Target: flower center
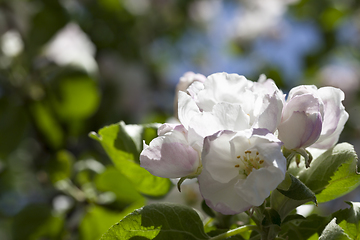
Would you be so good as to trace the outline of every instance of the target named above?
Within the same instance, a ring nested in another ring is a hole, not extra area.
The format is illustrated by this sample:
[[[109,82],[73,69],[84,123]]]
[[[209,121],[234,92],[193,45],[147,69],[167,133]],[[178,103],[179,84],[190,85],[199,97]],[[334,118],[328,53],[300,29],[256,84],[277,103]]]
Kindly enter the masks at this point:
[[[239,168],[239,173],[241,178],[245,178],[251,173],[253,169],[259,169],[263,166],[264,162],[264,160],[260,158],[259,152],[254,152],[247,150],[249,151],[245,151],[243,155],[238,155],[237,158],[237,162],[239,163],[234,166],[235,168]]]

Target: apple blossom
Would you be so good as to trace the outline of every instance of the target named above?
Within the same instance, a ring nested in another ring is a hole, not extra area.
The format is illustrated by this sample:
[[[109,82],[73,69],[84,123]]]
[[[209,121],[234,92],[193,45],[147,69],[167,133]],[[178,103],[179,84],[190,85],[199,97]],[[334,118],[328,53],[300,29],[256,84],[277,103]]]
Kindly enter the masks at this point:
[[[253,206],[260,206],[269,195],[285,178],[286,166],[286,160],[281,151],[282,142],[266,129],[249,129],[237,132],[229,131],[220,131],[204,139],[204,147],[202,155],[203,167],[202,173],[198,176],[200,191],[208,206],[215,210],[224,214],[234,214],[242,212]]]
[[[291,89],[285,106],[283,110],[281,122],[278,128],[279,134],[279,139],[283,141],[286,148],[291,149],[296,149],[309,147],[324,149],[328,149],[335,145],[344,126],[344,125],[348,118],[348,114],[342,104],[344,97],[344,93],[339,89],[332,87],[325,87],[318,89],[313,85],[303,85]]]
[[[200,158],[201,150],[192,147],[187,140],[188,134],[187,130],[181,125],[167,124],[162,124],[158,130],[158,137],[152,140],[148,146],[145,144],[144,148],[140,155],[140,166],[148,170],[152,174],[156,176],[169,178],[173,178],[189,176],[196,176],[201,170],[201,165]]]
[[[284,106],[280,125],[278,127],[279,138],[287,149],[296,149],[305,148],[316,142],[320,135],[321,131],[324,112],[324,105],[320,98],[316,94],[306,91],[303,87],[298,87],[291,90],[285,106]]]
[[[189,86],[188,93],[191,97],[187,97],[183,95],[179,94],[179,102],[178,109],[180,122],[186,127],[194,116],[204,112],[213,112],[214,106],[220,103],[224,103],[238,105],[245,114],[249,116],[249,127],[261,128],[265,128],[274,133],[280,121],[283,104],[283,96],[272,80],[265,80],[263,76],[259,82],[253,82],[248,80],[243,76],[235,74],[220,73],[216,73],[209,76],[204,83],[196,82]]]

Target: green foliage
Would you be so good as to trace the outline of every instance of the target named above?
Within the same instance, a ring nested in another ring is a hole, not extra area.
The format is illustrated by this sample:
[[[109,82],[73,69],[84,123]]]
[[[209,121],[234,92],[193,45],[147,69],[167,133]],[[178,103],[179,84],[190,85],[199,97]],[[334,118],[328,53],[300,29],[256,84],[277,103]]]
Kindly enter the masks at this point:
[[[348,202],[346,203],[350,205],[350,208],[342,210],[340,210],[334,213],[333,216],[336,217],[338,225],[340,226],[349,237],[351,239],[360,239],[360,203],[356,202]]]
[[[58,181],[66,179],[71,177],[73,164],[75,160],[71,153],[65,150],[64,150],[57,152],[57,153],[54,158],[50,160],[48,164],[47,169],[49,173],[51,181],[54,183],[58,182]]]
[[[113,192],[116,197],[116,206],[122,208],[130,204],[140,200],[144,201],[143,197],[134,187],[131,181],[123,175],[120,171],[113,167],[108,167],[105,171],[95,177],[94,182],[97,189],[104,192]]]
[[[107,232],[102,236],[101,240],[119,239],[123,240],[134,239],[145,239],[166,240],[170,239],[179,240],[194,240],[209,239],[209,237],[205,234],[202,223],[197,213],[190,208],[185,206],[167,203],[157,204],[148,205],[132,213],[115,225]]]
[[[30,205],[25,208],[15,216],[13,224],[13,230],[12,234],[14,240],[33,240],[46,237],[49,238],[56,239],[60,238],[63,230],[63,224],[64,219],[60,217],[53,216],[49,207],[45,205],[35,204],[37,205]]]
[[[102,235],[105,232],[115,223],[136,209],[142,207],[144,204],[144,200],[140,199],[139,201],[135,202],[127,207],[127,208],[120,212],[105,208],[100,206],[94,205],[88,207],[87,211],[80,224],[80,231],[81,239],[86,240],[98,240]]]
[[[151,174],[139,165],[137,160],[140,153],[139,144],[136,140],[140,140],[142,138],[136,136],[142,133],[143,130],[139,131],[138,127],[131,128],[127,128],[123,121],[118,124],[114,124],[100,129],[98,135],[92,133],[90,136],[99,141],[113,162],[115,166],[124,176],[130,180],[135,188],[140,192],[148,196],[159,197],[168,193],[172,185],[169,179],[157,177]],[[142,129],[147,127],[145,125]],[[135,129],[137,131],[131,131]]]
[[[86,119],[95,113],[98,107],[100,99],[97,84],[95,80],[86,75],[82,74],[70,74],[68,72],[66,76],[61,76],[61,78],[57,80],[57,82],[52,84],[52,92],[51,100],[55,108],[54,109],[61,119],[67,122],[78,120]]]
[[[271,207],[276,210],[283,220],[292,210],[294,210],[298,206],[307,202],[312,201],[317,204],[316,196],[307,186],[298,179],[291,174],[287,173],[284,181],[279,185],[277,189],[272,192],[271,197]]]
[[[28,118],[23,108],[14,102],[14,100],[9,98],[1,97],[0,100],[0,158],[4,158],[14,150],[18,145],[24,136],[26,130],[29,126],[28,122]]]
[[[146,198],[164,198],[173,185],[168,179],[155,177],[139,166],[139,157],[144,141],[148,144],[156,135],[157,125],[137,125],[113,124],[92,135],[102,146],[87,137],[87,133],[124,118],[128,122],[163,122],[172,114],[170,110],[175,78],[179,77],[174,65],[180,68],[205,69],[204,75],[219,68],[218,62],[208,61],[213,54],[213,42],[208,39],[211,20],[211,4],[204,7],[203,1],[188,0],[168,1],[99,0],[87,1],[33,0],[1,0],[0,7],[0,239],[99,239],[114,223],[119,222],[104,235],[104,239],[120,238],[145,239],[207,239],[202,230],[202,224],[195,212],[188,208],[170,204],[145,206]],[[292,165],[284,182],[276,189],[260,214],[252,209],[248,211],[248,215],[224,216],[213,211],[203,201],[202,210],[214,219],[203,221],[210,222],[206,228],[210,236],[214,237],[248,223],[252,226],[261,223],[269,229],[281,225],[280,238],[297,240],[314,239],[341,239],[347,235],[351,239],[359,239],[359,203],[349,203],[351,207],[334,213],[337,223],[329,218],[312,215],[305,218],[295,214],[295,208],[303,203],[317,200],[321,203],[337,199],[359,186],[360,180],[356,173],[357,157],[350,144],[340,144],[313,161],[309,169]],[[309,52],[299,46],[296,60],[305,76],[293,74],[291,68],[284,69],[273,60],[253,61],[257,39],[224,39],[227,45],[218,45],[222,54],[230,54],[230,60],[248,60],[252,80],[263,72],[285,91],[298,80],[311,84],[323,82],[323,73],[329,63],[350,62],[351,68],[358,69],[359,50],[353,25],[360,8],[359,1],[315,1],[303,0],[288,6],[287,18],[292,20],[287,32],[277,28],[276,34],[261,34],[260,42],[269,38],[271,43],[281,43],[288,36],[304,30],[302,24],[310,22],[314,33],[307,41]],[[78,66],[63,65],[45,56],[44,51],[50,40],[69,23],[78,25],[93,44],[96,54],[93,60],[98,69],[90,75]],[[25,46],[17,56],[6,56],[3,46],[3,34],[9,30],[18,32]],[[357,120],[350,118],[340,139],[355,142],[359,135]],[[74,202],[61,212],[53,205],[54,196],[65,194]],[[346,109],[357,109],[359,90],[353,88],[346,96]],[[260,239],[260,234],[252,228],[225,239]],[[232,7],[242,1],[224,1]],[[311,42],[314,38],[320,39],[314,48]],[[103,148],[112,160],[114,167],[104,154]],[[176,231],[182,232],[177,238]]]
[[[285,219],[281,228],[280,236],[283,236],[293,240],[305,240],[314,238],[315,239],[319,239],[315,236],[320,236],[321,233],[326,225],[329,221],[329,218],[316,215],[311,215],[306,218],[296,215],[289,215],[290,219]],[[291,217],[295,216],[297,217]]]
[[[310,168],[306,169],[299,169],[293,164],[289,171],[295,175],[300,180],[312,191],[316,194],[317,201],[320,203],[329,201],[340,197],[355,189],[360,183],[360,175],[358,175],[356,170],[357,162],[357,156],[352,145],[345,143],[341,143],[326,151],[312,162]]]
[[[44,137],[47,142],[52,148],[56,149],[60,149],[64,144],[64,133],[59,123],[56,119],[53,113],[49,107],[43,102],[34,102],[30,107],[31,112],[34,117],[34,122],[37,127],[39,131]]]
[[[339,227],[336,223],[336,218],[332,219],[328,225],[327,225],[319,238],[319,240],[348,240],[350,239],[341,227]]]

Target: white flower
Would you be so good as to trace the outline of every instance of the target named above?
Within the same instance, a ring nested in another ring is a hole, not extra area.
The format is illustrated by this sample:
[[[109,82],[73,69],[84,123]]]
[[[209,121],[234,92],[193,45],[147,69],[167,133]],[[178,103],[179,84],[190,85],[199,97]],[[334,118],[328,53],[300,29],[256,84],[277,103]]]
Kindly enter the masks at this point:
[[[158,137],[154,139],[150,142],[149,146],[145,145],[143,150],[140,155],[140,166],[148,170],[152,174],[159,177],[172,178],[185,177],[187,176],[192,177],[198,175],[201,170],[201,163],[200,158],[201,150],[195,148],[198,144],[193,148],[188,141],[188,132],[182,125],[166,124],[162,124],[158,130]]]
[[[198,82],[191,84],[187,90],[191,97],[187,97],[183,95],[179,94],[179,120],[186,128],[194,116],[206,112],[214,112],[215,106],[220,103],[231,104],[239,106],[242,112],[249,116],[249,127],[261,128],[265,128],[274,133],[280,121],[283,104],[282,94],[275,85],[272,80],[266,80],[262,77],[260,81],[255,83],[246,79],[245,77],[235,74],[217,73],[209,76],[204,83]],[[232,130],[224,128],[223,130]]]
[[[242,212],[253,206],[260,206],[263,202],[285,177],[286,167],[286,160],[282,154],[281,149],[282,143],[271,133],[265,129],[248,129],[246,130],[237,132],[227,131],[221,131],[211,136],[205,138],[202,156],[203,166],[203,171],[198,177],[201,194],[204,198],[208,206],[215,210],[224,214],[234,214]]]

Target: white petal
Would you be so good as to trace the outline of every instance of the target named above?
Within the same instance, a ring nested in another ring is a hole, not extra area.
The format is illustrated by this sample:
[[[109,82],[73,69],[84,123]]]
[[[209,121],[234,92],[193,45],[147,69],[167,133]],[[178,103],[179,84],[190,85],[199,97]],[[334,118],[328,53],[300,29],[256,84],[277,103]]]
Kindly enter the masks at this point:
[[[214,180],[222,183],[226,183],[230,181],[239,175],[238,169],[234,167],[237,163],[237,159],[231,155],[230,140],[236,133],[229,131],[221,131],[217,133],[204,139],[204,145],[203,149],[202,158],[203,168],[207,170]]]
[[[243,76],[235,74],[220,73],[216,73],[209,76],[205,82],[203,90],[199,91],[198,96],[198,106],[205,111],[211,111],[213,106],[217,103],[222,102],[233,103],[237,103],[242,102],[242,97],[241,93],[243,92],[245,88],[252,86],[253,82],[248,80]]]
[[[189,124],[189,128],[193,128],[196,133],[204,138],[205,137],[213,134],[221,130],[230,130],[237,131],[250,128],[249,119],[249,115],[245,114],[240,105],[235,105],[227,103],[218,103],[213,108],[212,112],[204,112],[195,115],[191,118],[191,122]]]
[[[278,94],[274,93],[273,95],[266,95],[262,97],[261,109],[257,110],[260,112],[256,113],[258,117],[253,127],[258,128],[265,128],[269,130],[271,132],[275,132],[276,128],[280,124],[283,106],[283,102],[280,98]]]
[[[187,94],[185,92],[179,91],[178,94],[179,97],[178,102],[178,114],[179,120],[186,129],[188,129],[188,126],[190,121],[193,116],[198,114],[201,112],[200,111],[194,100]]]
[[[253,170],[244,182],[240,182],[235,185],[237,193],[247,202],[248,202],[252,205],[257,206],[261,205],[264,201],[270,194],[270,192],[276,188],[283,180],[285,175],[281,170],[275,167],[271,166],[267,168],[262,168],[257,170]]]
[[[234,186],[238,179],[234,179],[229,182],[224,184],[214,180],[208,172],[204,168],[202,172],[198,177],[200,191],[208,206],[216,211],[226,215],[232,215],[248,210],[252,205],[247,202],[240,196],[235,192]]]

